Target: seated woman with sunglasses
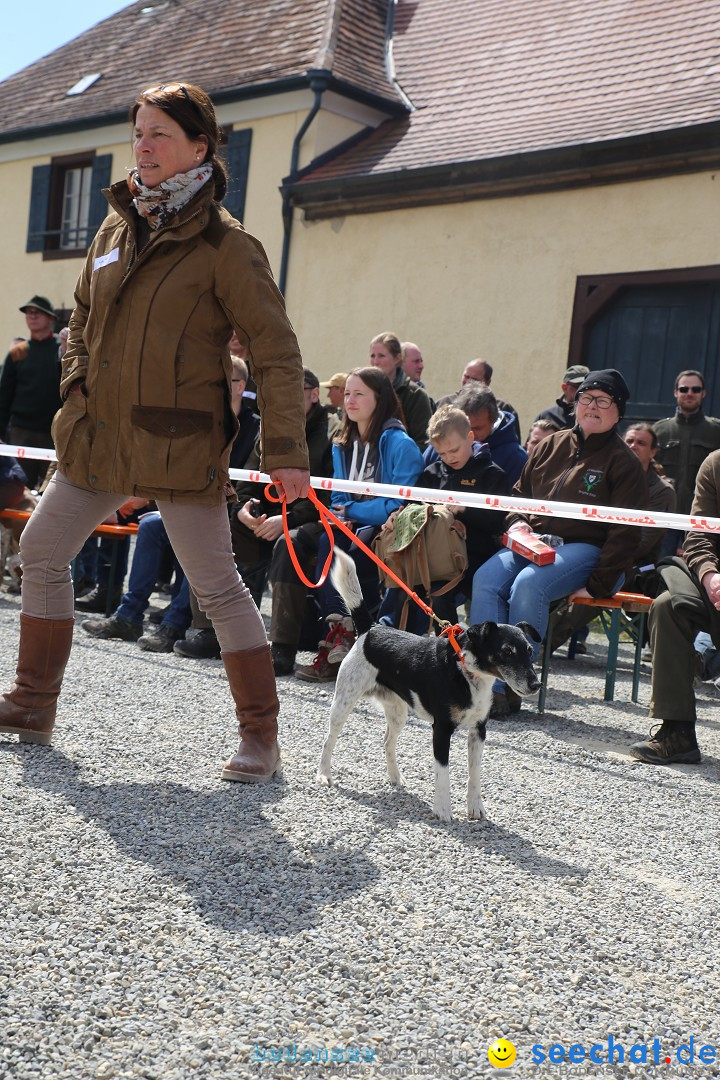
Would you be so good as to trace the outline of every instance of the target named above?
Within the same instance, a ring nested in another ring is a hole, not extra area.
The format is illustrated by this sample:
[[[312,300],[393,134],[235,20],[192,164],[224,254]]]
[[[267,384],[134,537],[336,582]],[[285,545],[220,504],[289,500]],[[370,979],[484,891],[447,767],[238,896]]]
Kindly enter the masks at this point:
[[[564,597],[608,596],[620,589],[641,540],[640,527],[606,524],[589,517],[580,520],[529,514],[510,514],[507,519],[509,531],[551,534],[561,539],[554,563],[539,566],[507,548],[495,554],[478,569],[473,579],[470,622],[490,621],[515,624],[526,620],[544,637],[547,629],[550,603]],[[513,496],[599,506],[606,505],[635,509],[647,505],[646,477],[641,464],[616,431],[630,393],[621,374],[613,369],[590,372],[578,389],[575,401],[576,426],[547,436],[534,449],[512,492]],[[490,715],[497,717],[520,710],[520,698],[500,681],[494,686],[494,702]]]
[[[211,99],[197,86],[174,83],[145,89],[130,106],[135,163],[128,176],[105,192],[111,208],[92,244],[77,285],[61,382],[63,405],[52,425],[59,466],[20,541],[23,571],[19,657],[15,687],[0,702],[0,731],[19,734],[21,740],[49,744],[73,631],[73,590],[69,566],[92,530],[132,496],[156,500],[173,549],[200,604],[215,627],[240,727],[240,747],[221,772],[223,779],[251,782],[268,781],[280,766],[277,732],[278,698],[264,624],[234,564],[226,502],[236,497],[228,475],[230,452],[239,424],[231,408],[232,368],[228,345],[233,329],[248,351],[257,385],[261,417],[262,465],[290,502],[307,495],[309,480],[303,396],[303,368],[297,342],[262,248],[221,205],[228,177],[217,153],[220,133]],[[169,777],[178,776],[179,763],[169,758],[165,766]]]

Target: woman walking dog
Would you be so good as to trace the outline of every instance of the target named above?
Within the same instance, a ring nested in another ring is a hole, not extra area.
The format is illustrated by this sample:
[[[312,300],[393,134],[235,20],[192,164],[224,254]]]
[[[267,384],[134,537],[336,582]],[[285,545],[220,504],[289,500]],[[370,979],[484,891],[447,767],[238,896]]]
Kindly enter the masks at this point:
[[[216,631],[240,726],[240,747],[221,772],[227,780],[266,781],[280,767],[275,679],[263,623],[233,561],[226,498],[234,497],[227,466],[237,423],[231,409],[231,363],[227,345],[233,329],[249,350],[262,418],[263,466],[290,502],[307,494],[309,478],[304,430],[303,370],[297,342],[261,246],[221,206],[228,178],[217,154],[219,131],[212,102],[198,86],[171,83],[144,90],[131,105],[135,163],[127,179],[105,192],[112,209],[94,240],[78,282],[61,385],[64,403],[52,426],[59,468],[24,532],[21,547],[23,577],[19,656],[15,686],[0,702],[0,731],[17,733],[23,741],[49,743],[73,630],[73,593],[69,564],[93,529],[132,495],[156,500],[174,551]]]

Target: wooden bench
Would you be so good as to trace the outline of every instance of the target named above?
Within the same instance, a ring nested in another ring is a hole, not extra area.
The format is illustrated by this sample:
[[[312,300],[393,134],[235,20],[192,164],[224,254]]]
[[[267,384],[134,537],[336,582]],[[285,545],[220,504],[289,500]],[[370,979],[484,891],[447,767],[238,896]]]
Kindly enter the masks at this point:
[[[127,525],[116,525],[102,524],[92,531],[92,536],[120,540],[137,534],[138,528],[137,524],[132,523]],[[122,582],[117,582],[119,555],[119,545],[115,543],[112,547],[108,581],[108,604],[106,610],[106,615],[111,615],[114,609],[112,601],[117,587],[122,587]],[[11,523],[15,521],[28,521],[31,512],[11,509],[2,509],[0,513],[0,522]]]
[[[646,615],[653,601],[651,597],[641,594],[620,591],[611,597],[595,598],[577,598],[572,603],[597,609],[608,640],[604,701],[614,701],[619,639],[621,633],[626,632],[634,643],[634,655],[631,700],[637,704]],[[538,713],[544,715],[551,651],[551,635],[549,631],[541,648],[541,685],[538,701]]]

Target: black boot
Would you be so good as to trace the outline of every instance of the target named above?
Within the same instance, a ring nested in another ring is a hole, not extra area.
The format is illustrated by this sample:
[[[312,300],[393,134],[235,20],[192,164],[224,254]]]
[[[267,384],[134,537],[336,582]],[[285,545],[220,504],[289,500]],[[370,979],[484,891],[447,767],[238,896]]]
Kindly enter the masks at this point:
[[[105,613],[108,608],[108,589],[106,585],[96,585],[94,589],[86,595],[75,599],[74,604],[75,608],[80,611],[96,613]],[[110,599],[110,611],[115,611],[120,604],[122,597],[122,593],[121,589],[117,589],[113,593]]]
[[[505,694],[493,691],[491,708],[489,714],[489,718],[496,719],[502,719],[515,714],[519,713],[521,708],[522,698],[517,694],[508,686],[506,685]]]
[[[218,659],[221,653],[220,645],[214,630],[210,629],[198,629],[189,631],[184,639],[176,641],[173,647],[175,653],[186,658],[203,659],[207,658]]]
[[[276,677],[293,674],[296,656],[296,648],[293,646],[273,642],[271,645],[271,657]]]
[[[174,645],[183,639],[186,632],[168,624],[163,624],[157,627],[149,627],[137,641],[140,650],[161,653],[169,653],[174,651]]]
[[[659,728],[651,732],[647,740],[635,743],[630,748],[630,755],[635,759],[649,764],[698,763],[702,760],[696,739],[694,723],[663,721]]]
[[[114,616],[83,620],[81,626],[87,633],[94,637],[106,639],[115,639],[129,641],[137,641],[143,633],[143,623],[134,623],[122,618]]]

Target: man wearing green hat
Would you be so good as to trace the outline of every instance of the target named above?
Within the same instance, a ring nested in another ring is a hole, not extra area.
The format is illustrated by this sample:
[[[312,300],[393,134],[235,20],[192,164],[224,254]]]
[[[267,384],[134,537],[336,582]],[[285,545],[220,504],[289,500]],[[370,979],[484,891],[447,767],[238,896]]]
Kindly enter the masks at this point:
[[[30,338],[14,344],[6,356],[0,377],[0,438],[11,444],[52,449],[53,443],[50,430],[53,417],[62,404],[59,389],[61,368],[58,349],[59,340],[53,331],[57,318],[47,297],[36,295],[18,309],[25,314]],[[45,475],[48,463],[24,457],[22,464],[30,487],[36,488]]]

